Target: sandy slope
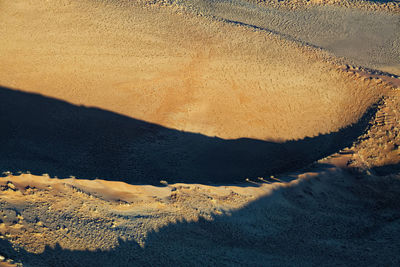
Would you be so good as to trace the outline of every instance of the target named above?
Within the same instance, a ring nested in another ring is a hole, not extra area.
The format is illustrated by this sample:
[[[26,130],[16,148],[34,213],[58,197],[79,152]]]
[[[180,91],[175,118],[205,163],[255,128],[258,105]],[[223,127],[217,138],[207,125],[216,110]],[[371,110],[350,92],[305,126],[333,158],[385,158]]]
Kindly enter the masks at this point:
[[[379,70],[397,72],[398,17],[395,13],[321,6],[292,11],[247,4],[243,1],[212,1],[191,1],[192,10],[203,12],[201,17],[181,9],[188,1],[162,7],[159,1],[27,1],[0,1],[0,77],[1,171],[20,169],[51,170],[63,177],[79,173],[79,178],[92,178],[104,174],[104,179],[146,182],[150,176],[153,183],[165,178],[164,174],[187,174],[199,179],[239,175],[267,173],[277,167],[300,167],[333,152],[332,147],[349,147],[298,172],[270,178],[252,179],[243,184],[214,186],[197,184],[132,185],[116,181],[51,178],[45,175],[9,174],[0,179],[0,254],[29,266],[170,265],[347,265],[399,265],[399,177],[395,174],[400,160],[398,78],[382,74]],[[364,113],[362,126],[342,128],[359,120]],[[373,72],[339,62],[380,69]],[[364,112],[380,99],[379,105],[369,113]],[[369,120],[369,131],[359,133]],[[272,141],[302,139],[281,144]],[[329,50],[330,54],[309,45]],[[253,139],[223,140],[244,137]],[[334,55],[348,57],[338,60]],[[360,140],[350,144],[360,134]],[[364,46],[359,49],[359,39]]]
[[[284,6],[292,4],[292,7],[300,6],[300,8],[291,9],[253,3],[258,1],[236,0],[232,1],[222,0],[213,1],[201,0],[179,2],[183,5],[187,5],[192,9],[207,15],[237,23],[245,24],[251,27],[257,27],[271,31],[290,39],[322,48],[331,52],[338,56],[343,57],[354,64],[375,69],[379,69],[400,75],[400,30],[400,7],[398,2],[394,12],[364,10],[365,2],[354,0],[351,8],[345,6],[345,1],[336,1],[336,5],[311,5],[307,8],[300,3],[295,4],[294,1],[282,1],[278,3]],[[310,4],[310,1],[298,1]],[[278,1],[265,1],[269,3]]]
[[[14,263],[23,263],[28,266],[75,265],[93,266],[97,265],[112,266],[175,264],[282,265],[291,265],[295,262],[301,265],[343,265],[366,264],[370,266],[386,265],[395,266],[400,263],[398,252],[400,246],[398,233],[400,212],[398,205],[400,184],[399,175],[375,176],[373,167],[399,162],[400,152],[388,146],[398,146],[398,132],[400,120],[397,115],[398,90],[393,90],[382,101],[376,114],[371,120],[371,128],[354,146],[324,159],[300,172],[274,177],[250,180],[245,184],[230,186],[209,186],[197,184],[164,184],[159,187],[128,184],[101,180],[61,179],[24,174],[18,176],[10,175],[0,179],[1,196],[0,201],[0,248],[6,259],[14,259]]]
[[[277,37],[258,31],[191,15],[177,13],[171,8],[140,8],[124,2],[108,1],[103,2],[89,1],[27,1],[14,1],[10,3],[2,2],[0,21],[1,42],[0,47],[1,72],[0,85],[31,92],[36,92],[77,104],[94,106],[171,128],[226,138],[248,137],[266,140],[283,140],[303,138],[333,131],[356,121],[382,93],[382,86],[343,74],[333,65],[324,61],[322,53],[307,50]]]
[[[112,182],[75,180],[57,180],[25,174],[1,179],[1,190],[0,213],[3,219],[0,225],[1,237],[20,248],[16,253],[7,242],[0,239],[2,254],[28,266],[95,266],[99,264],[104,266],[159,265],[225,264],[230,265],[268,265],[277,266],[297,264],[302,265],[341,265],[366,264],[370,266],[386,265],[395,266],[399,264],[399,226],[400,211],[398,207],[400,184],[399,176],[379,177],[362,174],[355,174],[326,164],[335,160],[330,159],[313,168],[311,172],[295,175],[278,177],[285,182],[266,178],[267,183],[260,181],[260,187],[225,186],[215,187],[192,184],[174,184],[166,187],[134,186]]]

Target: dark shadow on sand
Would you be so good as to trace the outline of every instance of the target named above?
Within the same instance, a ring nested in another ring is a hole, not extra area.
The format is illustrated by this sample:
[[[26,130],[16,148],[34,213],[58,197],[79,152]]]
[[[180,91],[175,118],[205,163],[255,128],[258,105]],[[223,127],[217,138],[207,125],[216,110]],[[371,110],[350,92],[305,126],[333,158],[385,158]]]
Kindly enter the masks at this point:
[[[382,166],[377,167],[373,167],[372,170],[374,174],[379,176],[383,176],[395,173],[400,173],[400,163],[396,164],[393,164]]]
[[[46,247],[43,253],[36,254],[28,252],[22,248],[18,250],[12,247],[9,241],[0,239],[0,254],[31,266],[171,266],[218,266],[222,265],[233,266],[399,266],[400,258],[398,254],[400,235],[396,223],[400,218],[399,200],[400,180],[387,181],[385,187],[377,190],[363,178],[356,178],[346,173],[339,173],[340,177],[333,174],[329,177],[322,174],[317,178],[304,179],[290,186],[282,187],[238,210],[228,214],[214,215],[212,220],[201,219],[196,222],[183,221],[169,224],[156,231],[149,232],[145,240],[145,247],[140,247],[134,240],[126,241],[120,240],[117,247],[103,251],[73,251],[59,247]],[[348,185],[359,183],[361,187],[344,186],[340,179],[353,180]],[[125,214],[126,219],[135,220],[137,214]],[[330,166],[318,166],[322,172]]]
[[[211,221],[201,219],[197,222],[180,222],[168,225],[156,231],[148,233],[143,248],[134,241],[120,241],[117,247],[107,251],[72,251],[59,247],[47,247],[43,253],[35,254],[12,247],[9,241],[0,239],[0,254],[32,266],[179,266],[193,265],[206,266],[220,265],[277,266],[361,266],[398,266],[399,231],[391,224],[400,214],[398,207],[399,196],[396,192],[386,193],[394,187],[390,184],[384,195],[378,195],[372,186],[366,186],[367,190],[354,193],[352,186],[333,185],[324,190],[327,183],[322,176],[317,179],[306,179],[289,187],[283,187],[243,208],[228,214],[215,215]],[[99,178],[133,183],[158,184],[160,179],[177,182],[195,183],[231,183],[247,177],[265,176],[274,173],[287,171],[302,167],[351,144],[365,129],[374,110],[368,111],[358,123],[338,132],[302,140],[280,143],[248,139],[228,140],[174,130],[123,116],[99,109],[73,105],[55,99],[0,87],[0,122],[2,127],[0,133],[0,162],[2,171],[30,171],[37,174],[45,172],[62,177],[74,175],[80,178]],[[323,172],[333,167],[327,164],[314,164],[313,171]],[[380,229],[389,236],[373,235]],[[357,179],[348,174],[347,179]],[[332,180],[343,179],[340,175]]]
[[[355,139],[362,134],[368,125],[368,121],[375,111],[372,109],[363,116],[358,123],[336,132],[302,140],[279,143],[245,138],[229,140],[176,130],[124,116],[97,108],[73,105],[66,102],[36,94],[0,87],[0,172],[10,171],[15,174],[19,171],[40,175],[46,173],[53,177],[66,178],[73,175],[78,178],[93,179],[118,180],[133,184],[154,184],[159,185],[159,181],[212,184],[240,182],[247,178],[256,178],[296,170],[352,144]]]

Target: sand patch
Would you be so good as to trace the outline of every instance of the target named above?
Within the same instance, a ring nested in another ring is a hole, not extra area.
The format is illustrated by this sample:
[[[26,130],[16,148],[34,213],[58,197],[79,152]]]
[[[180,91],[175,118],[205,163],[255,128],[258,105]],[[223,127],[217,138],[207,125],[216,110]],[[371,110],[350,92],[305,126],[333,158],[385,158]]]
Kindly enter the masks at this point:
[[[357,121],[370,105],[376,101],[382,93],[382,87],[343,74],[333,65],[324,61],[323,56],[273,36],[267,33],[174,11],[169,8],[143,8],[126,3],[79,1],[39,2],[35,3],[14,1],[3,5],[0,17],[2,39],[0,46],[2,63],[0,85],[65,100],[75,104],[97,107],[138,119],[176,129],[229,139],[245,137],[266,140],[291,140],[332,132]]]

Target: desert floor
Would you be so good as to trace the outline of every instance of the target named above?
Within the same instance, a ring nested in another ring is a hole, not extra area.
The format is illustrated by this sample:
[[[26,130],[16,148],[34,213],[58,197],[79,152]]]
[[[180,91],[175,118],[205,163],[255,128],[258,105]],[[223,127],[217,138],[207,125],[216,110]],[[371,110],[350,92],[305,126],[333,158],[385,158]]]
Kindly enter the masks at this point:
[[[322,266],[400,266],[400,255],[400,3],[396,1],[327,0],[297,1],[215,0],[79,0],[0,0],[0,172],[4,173],[0,179],[0,266],[109,266],[176,265]]]

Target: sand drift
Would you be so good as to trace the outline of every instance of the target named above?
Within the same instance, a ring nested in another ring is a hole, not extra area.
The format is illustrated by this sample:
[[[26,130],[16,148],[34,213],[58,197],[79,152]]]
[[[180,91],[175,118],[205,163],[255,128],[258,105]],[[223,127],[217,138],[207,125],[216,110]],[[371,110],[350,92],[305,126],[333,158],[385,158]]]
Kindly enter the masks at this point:
[[[397,3],[372,3],[365,1],[248,1],[242,0],[222,1],[74,0],[36,1],[14,0],[0,3],[0,172],[4,173],[0,180],[0,263],[33,266],[231,265],[287,266],[296,264],[318,266],[325,265],[400,266],[399,222],[400,102],[399,80],[400,8]]]
[[[28,171],[39,175],[47,172],[52,176],[120,180],[133,183],[157,183],[161,180],[185,182],[230,182],[296,169],[348,146],[362,133],[368,121],[365,117],[351,129],[343,130],[360,120],[389,87],[378,80],[357,76],[345,71],[328,53],[287,40],[282,36],[262,30],[195,15],[180,10],[178,6],[160,8],[134,2],[61,1],[59,5],[46,2],[30,3],[15,2],[2,6],[1,20],[1,80],[2,137],[1,170],[6,171]]]

